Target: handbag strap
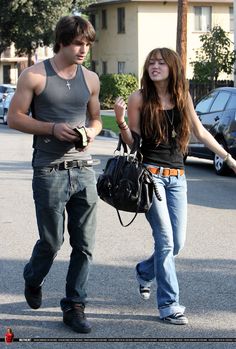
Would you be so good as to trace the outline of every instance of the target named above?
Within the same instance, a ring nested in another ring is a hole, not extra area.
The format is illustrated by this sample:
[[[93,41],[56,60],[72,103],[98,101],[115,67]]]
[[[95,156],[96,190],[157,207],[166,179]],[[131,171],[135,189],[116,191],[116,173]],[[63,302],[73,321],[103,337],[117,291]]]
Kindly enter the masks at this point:
[[[147,170],[150,173],[151,177],[151,181],[153,189],[154,192],[158,200],[158,201],[162,201],[162,198],[158,190],[156,183],[153,181],[151,173]],[[123,227],[128,227],[135,219],[138,213],[139,212],[135,212],[134,216],[129,223],[125,224],[123,223],[120,213],[118,209],[116,209],[117,213],[120,223]]]
[[[141,144],[141,136],[135,132],[131,130],[131,133],[134,140],[129,153],[136,156],[135,157],[141,162],[142,162],[142,155],[140,150]],[[122,146],[123,148],[124,153],[128,154],[128,149],[127,145],[123,140],[121,136],[121,133],[119,133],[119,138],[116,150],[114,151],[119,151],[120,153]]]
[[[137,211],[131,221],[127,224],[124,224],[121,217],[120,212],[116,209],[120,223],[123,227],[127,227],[133,222],[136,217],[138,213]]]
[[[118,151],[120,152],[123,146],[123,149],[124,153],[128,153],[128,151],[127,144],[122,140],[121,133],[119,133],[119,138],[116,150],[114,151]]]

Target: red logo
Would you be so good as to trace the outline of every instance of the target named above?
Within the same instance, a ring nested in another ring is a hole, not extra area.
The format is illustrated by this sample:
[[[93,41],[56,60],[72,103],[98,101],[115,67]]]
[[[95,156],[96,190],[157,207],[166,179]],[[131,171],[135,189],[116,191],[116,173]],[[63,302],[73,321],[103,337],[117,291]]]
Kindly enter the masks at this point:
[[[14,334],[11,328],[9,328],[11,327],[7,328],[7,332],[5,334],[5,343],[9,344],[9,343],[13,342],[14,338]]]

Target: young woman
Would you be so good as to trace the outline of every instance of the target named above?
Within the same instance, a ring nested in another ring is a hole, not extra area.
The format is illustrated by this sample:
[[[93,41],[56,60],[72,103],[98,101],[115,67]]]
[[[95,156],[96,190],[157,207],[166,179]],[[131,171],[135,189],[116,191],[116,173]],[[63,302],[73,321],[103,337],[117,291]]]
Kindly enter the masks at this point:
[[[236,162],[218,143],[208,131],[204,128],[196,115],[191,97],[189,93],[181,61],[177,53],[167,48],[156,48],[149,53],[145,61],[141,83],[141,89],[133,93],[129,98],[127,111],[128,115],[128,126],[125,121],[126,104],[122,98],[118,98],[114,107],[117,122],[121,132],[123,140],[129,145],[134,141],[130,129],[142,136],[142,151],[144,163],[152,173],[162,197],[161,203],[155,197],[151,207],[146,216],[151,227],[154,240],[154,253],[147,259],[137,264],[136,269],[140,295],[145,300],[149,299],[151,284],[155,278],[157,282],[157,302],[161,319],[171,324],[182,325],[188,323],[188,318],[184,315],[185,307],[179,304],[179,288],[175,268],[175,257],[184,246],[186,233],[187,209],[187,190],[183,158],[186,151],[191,130],[199,140],[225,160],[228,166],[236,172]]]

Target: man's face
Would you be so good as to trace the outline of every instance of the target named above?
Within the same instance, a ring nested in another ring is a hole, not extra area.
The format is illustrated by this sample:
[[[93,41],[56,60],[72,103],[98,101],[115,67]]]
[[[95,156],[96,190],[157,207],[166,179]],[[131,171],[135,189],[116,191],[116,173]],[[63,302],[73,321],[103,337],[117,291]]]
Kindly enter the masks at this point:
[[[82,64],[85,59],[90,47],[90,43],[84,38],[79,36],[75,38],[70,45],[66,46],[61,45],[61,50],[62,50],[65,57],[71,64]]]

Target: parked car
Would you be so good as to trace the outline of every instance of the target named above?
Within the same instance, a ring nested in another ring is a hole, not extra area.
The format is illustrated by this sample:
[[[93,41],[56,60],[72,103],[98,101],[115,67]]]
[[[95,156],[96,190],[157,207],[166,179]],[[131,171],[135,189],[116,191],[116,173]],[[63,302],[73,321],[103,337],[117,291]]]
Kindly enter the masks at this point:
[[[7,95],[8,93],[13,92],[16,90],[16,85],[10,84],[0,84],[0,101],[3,100],[4,100],[4,99]]]
[[[221,87],[213,90],[198,101],[195,107],[196,112],[203,125],[221,145],[221,146],[235,158],[236,158],[236,88],[232,87]],[[224,175],[229,172],[229,168],[218,155],[215,154],[193,136],[192,135],[188,149],[188,155],[206,159],[213,159],[215,172],[219,175]]]
[[[0,119],[2,117],[3,113],[3,102],[4,101],[0,100]]]
[[[2,102],[2,113],[0,114],[0,118],[4,119],[3,120],[3,123],[6,124],[7,124],[7,115],[10,103],[12,98],[14,94],[14,92],[9,92],[5,98]],[[0,107],[0,111],[1,113],[1,109]]]

